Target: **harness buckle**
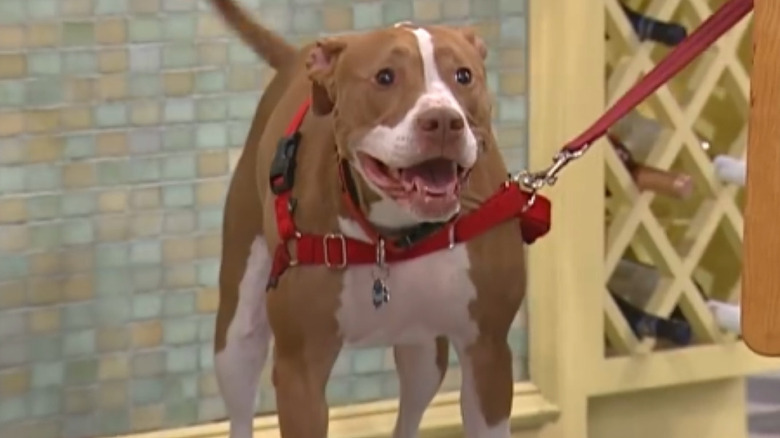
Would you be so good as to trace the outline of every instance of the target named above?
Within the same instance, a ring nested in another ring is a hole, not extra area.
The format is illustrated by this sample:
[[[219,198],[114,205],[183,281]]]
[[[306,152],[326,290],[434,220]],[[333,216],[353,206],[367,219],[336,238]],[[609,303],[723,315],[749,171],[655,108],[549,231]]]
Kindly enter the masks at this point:
[[[293,135],[282,137],[277,144],[277,149],[270,167],[269,177],[270,189],[274,195],[278,195],[293,188],[296,164],[296,155],[300,140],[300,135],[297,131]]]
[[[324,235],[322,240],[323,246],[324,263],[327,268],[340,270],[347,267],[347,247],[345,238],[342,234],[331,233]],[[333,240],[338,241],[340,252],[340,257],[341,261],[338,263],[334,263],[333,259],[331,258],[329,242]]]

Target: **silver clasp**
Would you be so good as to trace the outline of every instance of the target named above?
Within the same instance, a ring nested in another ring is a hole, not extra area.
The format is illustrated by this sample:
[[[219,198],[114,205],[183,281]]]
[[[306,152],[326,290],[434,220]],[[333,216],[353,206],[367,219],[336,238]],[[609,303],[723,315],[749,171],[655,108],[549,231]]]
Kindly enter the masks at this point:
[[[524,185],[533,195],[546,186],[553,186],[557,181],[557,177],[560,171],[572,161],[580,157],[586,152],[590,145],[589,145],[575,151],[563,150],[557,153],[553,159],[553,164],[543,171],[537,172],[533,172],[523,171],[512,177],[512,181]]]
[[[553,186],[557,181],[558,173],[567,165],[572,161],[582,156],[589,148],[591,144],[587,144],[576,151],[562,150],[555,155],[553,159],[553,164],[543,171],[535,172],[522,171],[511,177],[507,184],[512,183],[518,184],[524,186],[530,195],[523,211],[527,211],[535,203],[537,196],[537,192],[546,186]]]

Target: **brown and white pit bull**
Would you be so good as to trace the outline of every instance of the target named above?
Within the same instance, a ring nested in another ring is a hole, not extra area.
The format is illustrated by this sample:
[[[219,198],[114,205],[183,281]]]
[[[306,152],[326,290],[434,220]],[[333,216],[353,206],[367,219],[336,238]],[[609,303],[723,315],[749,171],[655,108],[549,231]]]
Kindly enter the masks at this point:
[[[344,346],[392,345],[400,383],[400,406],[394,434],[395,438],[416,438],[423,413],[439,388],[447,366],[449,342],[455,347],[462,369],[461,402],[465,435],[470,438],[508,438],[513,380],[508,331],[524,296],[523,240],[516,220],[505,221],[466,241],[450,238],[451,246],[387,264],[349,263],[337,249],[348,239],[352,248],[381,236],[382,242],[454,224],[488,200],[505,181],[507,172],[491,129],[491,104],[485,79],[485,45],[471,30],[440,26],[416,27],[406,23],[365,33],[326,38],[300,51],[254,21],[231,0],[211,0],[231,28],[278,72],[261,99],[227,196],[215,347],[217,376],[230,420],[232,438],[251,438],[257,386],[272,337],[275,341],[273,374],[281,433],[286,438],[326,438],[329,414],[324,391],[334,362]],[[297,130],[299,136],[291,208],[280,213],[271,184],[271,169],[279,142],[310,98],[311,105]],[[321,236],[330,265],[297,263],[295,252],[310,249],[280,236],[278,221],[289,213],[298,232]],[[354,208],[344,200],[344,183]],[[273,266],[282,261],[286,270]]]

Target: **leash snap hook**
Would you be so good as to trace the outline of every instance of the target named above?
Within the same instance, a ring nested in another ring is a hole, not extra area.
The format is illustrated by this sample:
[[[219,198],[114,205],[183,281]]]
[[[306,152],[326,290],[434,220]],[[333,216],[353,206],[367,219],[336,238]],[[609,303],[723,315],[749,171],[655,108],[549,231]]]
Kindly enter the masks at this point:
[[[588,144],[581,148],[574,150],[564,149],[558,152],[553,158],[553,164],[544,170],[539,172],[534,172],[522,171],[512,178],[513,182],[521,184],[533,194],[540,190],[546,186],[553,186],[557,181],[559,173],[571,162],[579,158],[586,152],[590,145]]]
[[[553,186],[557,181],[559,173],[571,162],[581,157],[589,148],[591,144],[586,144],[582,147],[574,150],[567,149],[563,149],[556,154],[553,158],[553,163],[543,171],[535,172],[522,171],[512,177],[511,182],[522,186],[528,191],[530,196],[524,207],[523,213],[533,206],[537,198],[537,192],[547,186]]]

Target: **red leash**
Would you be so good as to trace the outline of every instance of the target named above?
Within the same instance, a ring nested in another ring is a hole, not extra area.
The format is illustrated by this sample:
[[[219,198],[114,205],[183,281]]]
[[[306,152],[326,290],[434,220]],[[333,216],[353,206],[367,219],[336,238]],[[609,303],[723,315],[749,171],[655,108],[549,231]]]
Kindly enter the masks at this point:
[[[650,72],[613,105],[590,127],[562,148],[549,168],[541,172],[520,174],[508,181],[476,210],[457,218],[408,248],[400,249],[388,243],[374,231],[348,192],[344,175],[346,166],[341,168],[340,177],[345,201],[352,215],[372,239],[370,243],[350,238],[338,233],[323,235],[304,234],[296,229],[293,216],[296,205],[292,190],[295,173],[295,158],[300,140],[299,129],[311,103],[308,99],[299,108],[288,127],[285,137],[280,140],[270,173],[270,187],[275,196],[275,208],[278,230],[281,241],[276,250],[268,287],[274,287],[278,279],[288,267],[300,265],[323,265],[333,269],[342,269],[355,264],[375,264],[380,265],[414,258],[449,248],[473,238],[508,220],[519,218],[525,242],[529,244],[550,230],[550,202],[536,193],[546,185],[554,185],[558,174],[568,163],[584,154],[593,143],[604,135],[609,128],[674,76],[753,9],[753,0],[730,0],[709,18]],[[291,244],[295,248],[293,257],[290,252]]]
[[[607,130],[678,73],[708,48],[719,38],[735,25],[753,9],[753,0],[730,0],[707,19],[692,33],[678,45],[658,64],[616,102],[584,132],[566,144],[554,158],[554,165],[542,172],[521,175],[517,178],[533,192],[547,185],[554,185],[557,173],[571,161],[583,155],[592,144],[606,134]]]

